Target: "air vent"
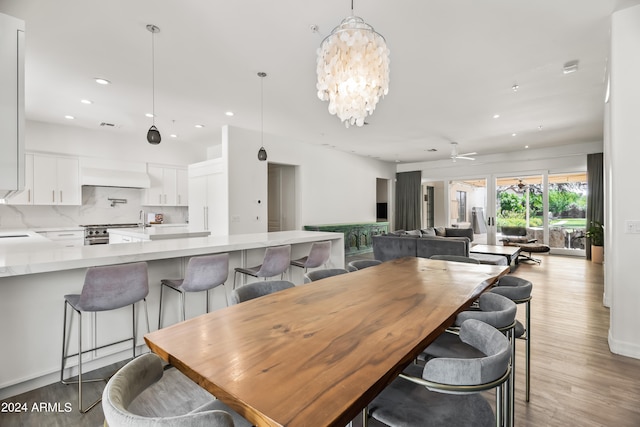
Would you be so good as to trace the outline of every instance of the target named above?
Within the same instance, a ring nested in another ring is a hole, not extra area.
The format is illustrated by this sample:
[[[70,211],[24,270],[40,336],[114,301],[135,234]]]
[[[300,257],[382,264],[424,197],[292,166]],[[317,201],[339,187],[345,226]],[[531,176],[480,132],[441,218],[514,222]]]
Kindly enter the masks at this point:
[[[112,123],[102,122],[100,124],[101,127],[115,127],[115,124]]]

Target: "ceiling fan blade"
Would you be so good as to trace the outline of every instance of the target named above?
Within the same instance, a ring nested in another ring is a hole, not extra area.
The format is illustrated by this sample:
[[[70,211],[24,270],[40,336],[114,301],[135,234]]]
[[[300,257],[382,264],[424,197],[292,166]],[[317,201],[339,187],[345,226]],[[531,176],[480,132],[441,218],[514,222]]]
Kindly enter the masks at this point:
[[[457,156],[454,158],[458,159],[471,160],[475,160],[475,158],[468,157],[464,156]]]
[[[475,155],[479,153],[476,152],[471,152],[467,153],[459,154],[458,157],[461,157]]]

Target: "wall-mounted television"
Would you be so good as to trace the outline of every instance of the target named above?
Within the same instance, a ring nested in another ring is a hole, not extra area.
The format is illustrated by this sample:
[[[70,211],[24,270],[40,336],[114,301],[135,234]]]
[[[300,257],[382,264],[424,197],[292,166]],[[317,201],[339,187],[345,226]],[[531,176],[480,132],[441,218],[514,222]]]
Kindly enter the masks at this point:
[[[382,219],[386,220],[388,217],[388,210],[387,208],[388,204],[386,203],[377,203],[377,211],[376,215],[377,219]]]

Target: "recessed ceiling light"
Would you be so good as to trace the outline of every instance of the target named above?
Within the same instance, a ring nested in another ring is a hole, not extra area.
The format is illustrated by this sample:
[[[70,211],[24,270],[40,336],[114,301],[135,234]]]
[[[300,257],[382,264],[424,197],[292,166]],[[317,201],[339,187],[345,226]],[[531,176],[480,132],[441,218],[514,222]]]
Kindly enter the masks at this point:
[[[501,116],[498,114],[494,114],[493,117],[495,119],[499,118]]]
[[[146,113],[145,116],[149,118],[153,118],[155,116],[151,113]]]
[[[176,134],[170,134],[170,137],[172,138],[176,138],[179,136]]]
[[[527,149],[530,147],[527,145],[523,148]]]
[[[224,113],[226,114],[225,115],[230,117],[234,116],[234,113],[232,111],[228,111]]]
[[[84,104],[89,105],[93,103],[92,101],[86,99],[82,99],[80,102]]]
[[[102,85],[107,85],[111,83],[110,81],[102,78],[95,78],[95,82]]]
[[[515,92],[517,92],[519,88],[519,85],[518,84],[514,84],[512,87],[512,90]]]
[[[200,124],[196,124],[195,127],[198,128],[204,128],[204,125]]]
[[[517,136],[517,133],[512,133],[512,135],[513,137]]]
[[[65,115],[64,117],[69,120],[71,120],[75,119],[75,117],[71,115]]]

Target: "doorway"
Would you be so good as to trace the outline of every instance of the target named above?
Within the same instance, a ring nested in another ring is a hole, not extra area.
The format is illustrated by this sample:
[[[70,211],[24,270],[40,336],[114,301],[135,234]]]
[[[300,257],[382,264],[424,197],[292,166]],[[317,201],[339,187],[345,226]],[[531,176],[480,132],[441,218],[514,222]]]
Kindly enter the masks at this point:
[[[377,178],[376,181],[376,222],[388,222],[390,217],[389,200],[389,179]]]
[[[298,166],[270,163],[268,165],[268,232],[297,230],[297,200],[296,171]]]

